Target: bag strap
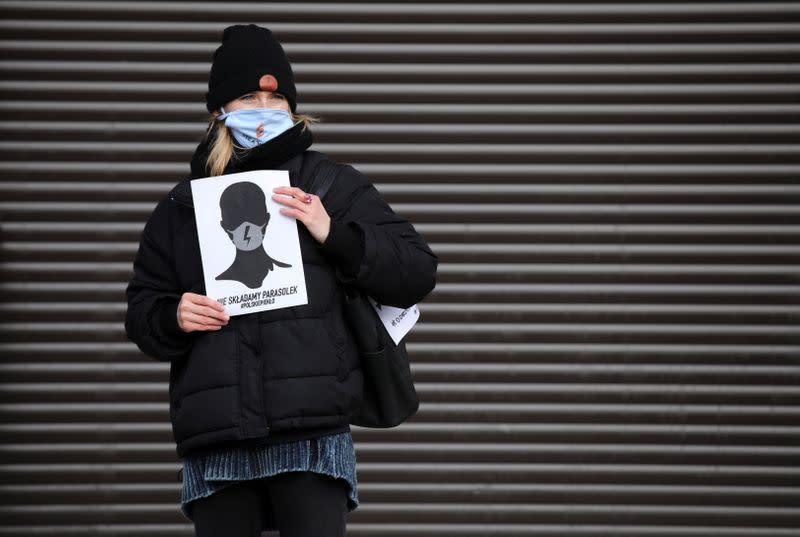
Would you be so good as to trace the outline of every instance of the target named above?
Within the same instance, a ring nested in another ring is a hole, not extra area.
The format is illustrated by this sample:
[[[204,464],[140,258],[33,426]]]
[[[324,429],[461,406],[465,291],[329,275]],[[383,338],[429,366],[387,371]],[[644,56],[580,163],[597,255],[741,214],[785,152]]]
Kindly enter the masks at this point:
[[[325,158],[320,161],[315,167],[312,173],[311,180],[307,191],[316,195],[322,200],[333,183],[334,180],[343,166],[342,164],[337,163]]]

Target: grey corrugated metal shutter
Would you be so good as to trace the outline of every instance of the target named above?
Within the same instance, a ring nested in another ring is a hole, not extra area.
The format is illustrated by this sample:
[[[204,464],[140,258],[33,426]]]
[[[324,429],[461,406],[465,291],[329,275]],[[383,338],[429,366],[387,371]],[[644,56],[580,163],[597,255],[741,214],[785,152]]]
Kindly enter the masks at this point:
[[[800,5],[796,2],[297,3],[2,1],[0,5],[0,131],[2,228],[0,535],[190,535],[191,530],[177,511],[179,485],[167,410],[167,367],[141,355],[123,336],[123,294],[140,230],[155,201],[182,177],[205,120],[202,96],[211,52],[227,23],[246,21],[269,25],[283,41],[296,69],[302,110],[323,116],[315,146],[366,171],[398,211],[414,220],[441,256],[440,279],[409,345],[423,403],[418,417],[394,431],[356,430],[362,505],[350,518],[351,536],[795,536],[800,522],[800,243],[800,82]]]

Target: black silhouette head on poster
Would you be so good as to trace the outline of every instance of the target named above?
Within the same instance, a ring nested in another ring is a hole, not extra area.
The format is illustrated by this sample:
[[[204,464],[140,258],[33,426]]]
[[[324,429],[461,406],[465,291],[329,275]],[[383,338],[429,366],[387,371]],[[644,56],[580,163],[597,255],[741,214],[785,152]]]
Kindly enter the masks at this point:
[[[262,189],[254,183],[247,181],[230,184],[222,193],[219,202],[222,218],[220,224],[236,248],[236,256],[230,267],[217,276],[215,280],[232,280],[237,281],[252,289],[261,287],[265,278],[276,266],[284,268],[292,266],[273,259],[266,253],[263,246],[266,229],[270,218],[266,203],[266,197]]]

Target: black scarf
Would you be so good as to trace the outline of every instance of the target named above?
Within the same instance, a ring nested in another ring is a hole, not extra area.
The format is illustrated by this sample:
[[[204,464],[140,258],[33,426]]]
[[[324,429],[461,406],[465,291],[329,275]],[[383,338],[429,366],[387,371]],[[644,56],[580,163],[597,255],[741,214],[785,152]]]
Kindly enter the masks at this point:
[[[311,146],[313,139],[310,129],[306,128],[303,122],[299,123],[278,136],[254,148],[247,150],[235,150],[235,153],[224,170],[225,174],[262,169],[274,169],[297,155],[301,154]],[[206,136],[199,144],[191,160],[191,179],[205,177],[209,175],[206,164],[213,137]]]

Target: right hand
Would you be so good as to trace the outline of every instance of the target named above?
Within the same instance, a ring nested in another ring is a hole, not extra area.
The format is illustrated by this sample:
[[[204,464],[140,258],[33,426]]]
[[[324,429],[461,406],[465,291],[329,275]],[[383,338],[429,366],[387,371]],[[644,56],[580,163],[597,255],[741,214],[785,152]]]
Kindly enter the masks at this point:
[[[201,331],[211,331],[220,329],[228,323],[229,316],[224,310],[224,306],[217,301],[204,295],[186,292],[182,296],[177,309],[177,319],[178,325],[184,332]]]

